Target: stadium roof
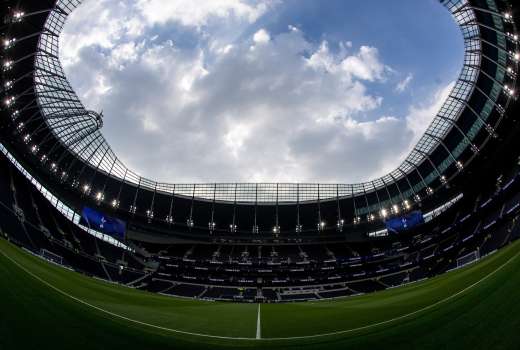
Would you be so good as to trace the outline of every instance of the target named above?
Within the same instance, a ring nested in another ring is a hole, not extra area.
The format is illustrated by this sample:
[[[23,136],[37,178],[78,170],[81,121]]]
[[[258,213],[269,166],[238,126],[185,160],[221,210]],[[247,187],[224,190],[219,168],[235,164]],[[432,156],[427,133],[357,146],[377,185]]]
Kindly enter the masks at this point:
[[[180,184],[160,183],[140,176],[127,167],[112,150],[102,134],[102,115],[85,109],[64,74],[58,55],[60,33],[68,15],[81,3],[77,0],[59,0],[55,3],[27,2],[21,7],[12,7],[8,35],[4,40],[5,56],[3,66],[5,91],[4,106],[9,110],[21,142],[26,145],[26,152],[50,174],[91,200],[133,214],[139,214],[154,219],[172,221],[173,207],[183,201],[188,203],[186,226],[193,225],[192,216],[195,202],[228,205],[232,208],[229,216],[235,217],[237,204],[253,208],[256,223],[257,206],[276,206],[274,230],[278,227],[278,205],[298,206],[311,203],[317,204],[318,219],[320,224],[323,206],[329,205],[337,215],[337,222],[342,224],[343,217],[352,217],[354,221],[381,219],[419,203],[447,184],[467,166],[495,135],[495,130],[505,115],[507,107],[517,94],[514,89],[520,56],[518,51],[514,25],[505,2],[489,0],[441,0],[442,4],[450,11],[461,29],[465,46],[465,59],[460,75],[451,93],[425,133],[401,165],[389,174],[368,182],[353,184],[292,184],[264,183]]]

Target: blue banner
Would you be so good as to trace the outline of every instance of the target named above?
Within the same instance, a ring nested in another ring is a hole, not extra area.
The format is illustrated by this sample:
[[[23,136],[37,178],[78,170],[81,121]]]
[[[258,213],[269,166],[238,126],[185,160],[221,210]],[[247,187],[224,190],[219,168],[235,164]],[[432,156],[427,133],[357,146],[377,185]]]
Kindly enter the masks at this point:
[[[107,216],[102,213],[98,211],[88,207],[83,207],[80,223],[81,224],[91,229],[96,230],[108,235],[112,236],[121,240],[125,239],[126,228],[126,224],[124,221]]]
[[[399,217],[390,219],[385,222],[387,228],[389,232],[396,233],[402,232],[408,230],[424,223],[424,218],[422,212],[418,211],[414,211],[404,216]]]

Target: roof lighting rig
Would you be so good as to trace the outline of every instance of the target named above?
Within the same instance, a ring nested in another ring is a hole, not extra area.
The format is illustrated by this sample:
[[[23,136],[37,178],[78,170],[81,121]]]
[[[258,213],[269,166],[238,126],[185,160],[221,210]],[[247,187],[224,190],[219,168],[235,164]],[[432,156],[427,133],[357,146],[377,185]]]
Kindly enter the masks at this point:
[[[20,10],[15,10],[17,11],[13,11],[11,16],[9,19],[10,23],[17,23],[21,22],[24,18],[26,13]]]
[[[3,62],[2,67],[3,72],[7,72],[7,71],[11,70],[14,64],[14,62],[13,61],[9,59],[5,59]]]

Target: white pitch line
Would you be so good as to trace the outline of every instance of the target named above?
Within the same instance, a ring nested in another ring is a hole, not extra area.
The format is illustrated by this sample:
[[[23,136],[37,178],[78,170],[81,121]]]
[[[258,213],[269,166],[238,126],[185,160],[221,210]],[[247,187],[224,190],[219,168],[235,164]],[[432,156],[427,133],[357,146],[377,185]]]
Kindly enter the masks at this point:
[[[258,304],[257,319],[256,335],[256,339],[258,340],[261,339],[261,316],[260,307],[260,303]]]
[[[129,318],[98,307],[71,295],[64,291],[52,285],[30,271],[0,250],[2,255],[28,274],[42,283],[61,294],[84,305],[111,316],[133,323],[173,333],[207,338],[227,340],[264,341],[280,341],[319,338],[350,333],[375,327],[401,320],[433,308],[454,298],[462,294],[478,285],[494,275],[501,270],[519,256],[520,252],[517,253],[503,264],[476,282],[456,293],[439,301],[417,310],[394,318],[360,327],[338,331],[312,335],[288,337],[257,338],[222,336],[191,332],[173,329],[155,325]],[[258,317],[260,317],[260,305],[258,308]],[[257,333],[258,331],[259,321],[257,324]]]

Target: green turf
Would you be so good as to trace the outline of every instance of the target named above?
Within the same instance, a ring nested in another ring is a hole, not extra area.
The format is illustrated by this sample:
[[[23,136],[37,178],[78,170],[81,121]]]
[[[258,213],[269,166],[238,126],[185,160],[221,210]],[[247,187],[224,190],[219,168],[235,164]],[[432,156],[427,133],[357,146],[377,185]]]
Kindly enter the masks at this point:
[[[238,338],[255,338],[257,323],[257,305],[194,301],[156,295],[98,281],[47,263],[0,239],[0,349],[194,349],[210,347],[214,349],[244,348],[303,349],[392,349],[396,348],[441,349],[520,349],[520,305],[519,301],[520,277],[520,240],[477,264],[424,282],[368,295],[338,300],[283,304],[261,304],[261,340],[209,338],[175,332],[130,321],[122,317],[168,329],[218,336]],[[308,336],[332,332],[342,333],[313,338],[274,340],[268,338]],[[121,317],[102,312],[94,307],[100,308]]]

